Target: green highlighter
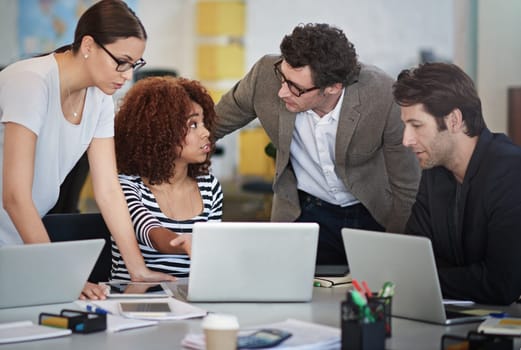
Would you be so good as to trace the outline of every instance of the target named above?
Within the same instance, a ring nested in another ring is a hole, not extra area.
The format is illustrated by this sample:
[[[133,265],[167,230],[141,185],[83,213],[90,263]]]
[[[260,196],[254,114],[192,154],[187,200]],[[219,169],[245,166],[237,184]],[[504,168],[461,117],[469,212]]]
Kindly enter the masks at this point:
[[[374,315],[372,313],[368,305],[367,306],[367,301],[362,295],[362,294],[355,290],[351,290],[350,294],[355,305],[359,307],[361,315],[360,319],[364,321],[364,323],[374,323],[375,321]]]
[[[384,283],[378,294],[378,297],[392,297],[394,294],[394,290],[395,286],[393,282],[388,281]]]

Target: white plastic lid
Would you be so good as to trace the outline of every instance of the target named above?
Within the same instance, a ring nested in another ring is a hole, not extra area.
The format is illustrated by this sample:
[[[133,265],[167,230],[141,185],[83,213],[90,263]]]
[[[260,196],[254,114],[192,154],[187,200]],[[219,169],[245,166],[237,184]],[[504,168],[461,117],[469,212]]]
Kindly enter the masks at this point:
[[[202,324],[202,328],[204,329],[235,330],[239,330],[239,324],[238,320],[236,316],[227,314],[222,314],[212,313],[203,318]]]

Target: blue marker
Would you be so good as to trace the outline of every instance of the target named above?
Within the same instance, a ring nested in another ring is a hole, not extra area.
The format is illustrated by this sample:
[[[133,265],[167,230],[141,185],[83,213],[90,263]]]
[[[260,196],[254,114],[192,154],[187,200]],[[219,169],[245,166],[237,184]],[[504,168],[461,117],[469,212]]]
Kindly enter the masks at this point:
[[[86,306],[86,310],[90,312],[93,312],[99,314],[111,314],[111,312],[100,307],[93,305],[87,304]]]

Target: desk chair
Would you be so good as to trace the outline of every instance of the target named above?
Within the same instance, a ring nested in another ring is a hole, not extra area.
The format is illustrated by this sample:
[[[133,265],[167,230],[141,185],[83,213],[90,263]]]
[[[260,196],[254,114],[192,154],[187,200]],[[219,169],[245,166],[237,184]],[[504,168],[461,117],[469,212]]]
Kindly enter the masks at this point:
[[[105,245],[88,279],[91,283],[96,283],[109,280],[110,276],[112,260],[111,247],[111,235],[100,213],[86,213],[82,214],[76,213],[68,214],[47,214],[42,220],[52,242],[76,240],[101,238],[105,239]]]
[[[272,181],[261,178],[257,179],[248,179],[243,182],[241,186],[241,189],[246,192],[262,194],[263,196],[263,205],[261,210],[257,214],[257,219],[264,221],[269,221],[271,214],[272,200],[273,196]],[[273,143],[269,142],[264,149],[264,153],[269,157],[275,160],[276,154],[276,149]]]

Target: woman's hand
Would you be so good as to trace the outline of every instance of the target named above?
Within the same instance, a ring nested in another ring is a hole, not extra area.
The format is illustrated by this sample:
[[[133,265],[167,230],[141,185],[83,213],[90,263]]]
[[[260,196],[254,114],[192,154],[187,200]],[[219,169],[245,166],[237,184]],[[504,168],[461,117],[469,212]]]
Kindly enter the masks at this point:
[[[170,241],[170,245],[174,247],[178,247],[184,250],[189,257],[191,257],[192,238],[192,234],[182,234]]]
[[[176,281],[176,277],[168,274],[151,270],[145,267],[144,270],[136,271],[135,270],[133,274],[129,269],[129,273],[132,281],[139,282],[147,282]]]
[[[106,296],[107,290],[105,286],[103,286],[89,282],[86,282],[79,299],[83,300],[88,300],[86,299],[95,300],[101,300],[106,299]]]

